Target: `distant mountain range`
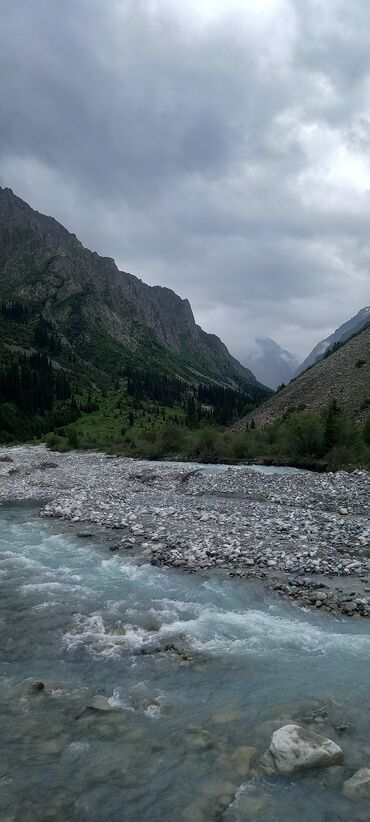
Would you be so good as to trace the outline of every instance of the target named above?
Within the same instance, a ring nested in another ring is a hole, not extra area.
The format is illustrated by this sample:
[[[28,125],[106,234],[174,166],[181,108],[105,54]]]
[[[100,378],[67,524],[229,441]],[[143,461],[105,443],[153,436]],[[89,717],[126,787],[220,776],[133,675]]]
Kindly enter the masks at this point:
[[[288,383],[297,371],[299,364],[296,358],[289,352],[283,348],[270,338],[257,338],[255,342],[255,347],[249,356],[249,363],[252,370],[258,380],[270,388],[275,389],[283,383]]]
[[[340,326],[328,337],[317,344],[302,364],[298,367],[297,373],[301,373],[314,364],[314,363],[319,362],[332,347],[347,340],[356,332],[360,330],[370,322],[370,305],[362,309],[352,318]]]
[[[125,364],[158,370],[165,374],[178,375],[191,382],[212,381],[236,388],[250,389],[251,397],[263,397],[269,393],[256,379],[252,372],[235,359],[217,336],[205,333],[195,322],[190,304],[171,290],[158,286],[150,287],[131,274],[119,271],[114,261],[86,249],[78,240],[53,218],[39,214],[7,188],[0,188],[0,302],[16,302],[27,310],[28,322],[23,324],[3,320],[0,329],[0,360],[10,351],[26,351],[32,349],[35,324],[40,316],[60,341],[64,355],[68,353],[85,369],[93,369],[95,377],[100,372],[118,376]]]
[[[336,399],[342,408],[360,421],[366,421],[370,412],[370,322],[359,331],[354,331],[351,337],[344,342],[330,354],[317,362],[298,376],[287,386],[264,403],[252,413],[235,425],[235,430],[242,430],[250,424],[252,417],[258,426],[266,426],[279,420],[289,411],[307,409],[314,412],[320,412],[331,400]]]

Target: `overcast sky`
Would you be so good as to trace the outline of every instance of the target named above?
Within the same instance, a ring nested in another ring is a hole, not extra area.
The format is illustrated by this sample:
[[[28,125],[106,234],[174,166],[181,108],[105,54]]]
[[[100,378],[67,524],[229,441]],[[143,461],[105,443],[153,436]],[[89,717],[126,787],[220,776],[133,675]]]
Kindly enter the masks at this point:
[[[120,268],[136,274],[149,283],[167,285],[190,299],[198,323],[221,336],[234,354],[245,362],[254,336],[270,336],[301,358],[324,336],[370,301],[370,0],[79,0],[0,0],[0,184],[9,186],[34,207],[57,218],[90,248],[115,259]]]

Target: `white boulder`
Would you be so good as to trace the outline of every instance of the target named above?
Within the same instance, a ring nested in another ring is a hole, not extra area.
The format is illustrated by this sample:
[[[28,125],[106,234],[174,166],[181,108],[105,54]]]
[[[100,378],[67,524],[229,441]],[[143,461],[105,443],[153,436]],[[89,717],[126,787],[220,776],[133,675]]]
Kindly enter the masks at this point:
[[[336,743],[327,738],[294,724],[290,724],[280,728],[273,734],[270,746],[261,759],[261,764],[264,770],[271,774],[293,774],[297,772],[335,765],[342,764],[343,760],[343,751]]]

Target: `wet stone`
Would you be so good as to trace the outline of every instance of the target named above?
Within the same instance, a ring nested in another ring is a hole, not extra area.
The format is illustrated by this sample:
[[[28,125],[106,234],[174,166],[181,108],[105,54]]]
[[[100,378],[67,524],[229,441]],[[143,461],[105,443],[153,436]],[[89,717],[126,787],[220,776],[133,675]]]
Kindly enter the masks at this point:
[[[318,734],[305,729],[298,725],[291,724],[278,729],[274,734],[269,748],[261,759],[261,766],[267,773],[288,775],[304,771],[343,763],[344,755],[342,749],[333,741]]]
[[[110,712],[114,710],[114,709],[107,698],[101,695],[95,695],[89,702],[87,706],[88,709],[98,712]]]
[[[43,692],[45,690],[45,686],[43,682],[41,681],[34,681],[27,686],[27,693],[31,695],[31,694],[35,694]]]
[[[370,799],[370,768],[361,768],[350,778],[345,781],[343,787],[343,793],[345,797],[353,800]]]

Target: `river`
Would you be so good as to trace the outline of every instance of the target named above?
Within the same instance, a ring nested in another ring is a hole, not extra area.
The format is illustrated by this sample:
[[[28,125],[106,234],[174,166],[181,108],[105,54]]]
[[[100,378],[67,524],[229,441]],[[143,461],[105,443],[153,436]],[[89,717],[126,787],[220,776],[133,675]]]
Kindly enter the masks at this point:
[[[258,583],[224,579],[215,572],[194,575],[156,567],[128,556],[112,554],[91,539],[79,540],[71,524],[39,518],[37,504],[5,504],[0,508],[1,650],[0,819],[18,822],[55,819],[115,822],[196,822],[260,820],[266,822],[370,819],[366,803],[352,803],[341,795],[343,781],[358,768],[370,765],[369,621],[334,620],[320,613],[307,613],[275,597]],[[344,748],[345,766],[288,779],[265,778],[250,760],[255,747],[255,761],[268,746],[273,730],[292,720],[332,737]],[[44,691],[28,694],[28,685],[37,679],[45,684]],[[101,695],[108,710],[96,710]]]

